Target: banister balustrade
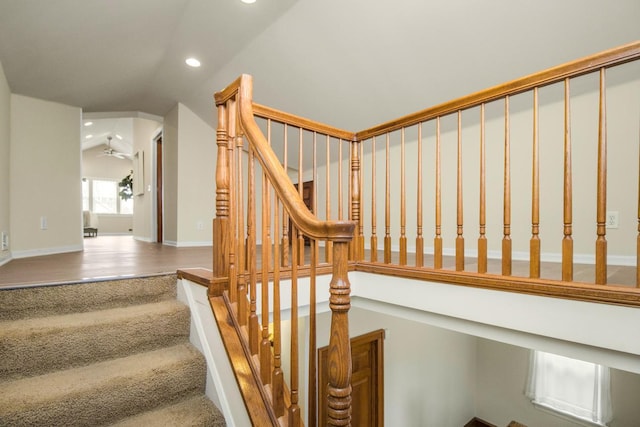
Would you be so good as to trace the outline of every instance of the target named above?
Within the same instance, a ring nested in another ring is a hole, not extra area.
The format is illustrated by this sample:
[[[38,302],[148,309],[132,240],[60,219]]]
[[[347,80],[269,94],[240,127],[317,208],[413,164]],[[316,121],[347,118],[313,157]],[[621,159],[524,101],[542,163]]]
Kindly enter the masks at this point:
[[[640,112],[637,95],[640,91],[640,42],[633,43],[493,87],[359,132],[349,132],[253,103],[251,76],[244,75],[214,97],[218,108],[216,187],[216,216],[214,220],[213,275],[210,297],[227,299],[258,381],[262,386],[261,396],[270,413],[270,421],[253,420],[254,424],[301,425],[317,425],[317,394],[324,387],[316,384],[316,281],[321,275],[331,274],[329,304],[332,313],[329,346],[328,418],[330,425],[350,425],[351,366],[348,324],[350,301],[349,269],[464,286],[640,307],[640,119],[625,113],[629,110]],[[619,230],[607,229],[608,206],[620,213]],[[299,317],[307,317],[308,344],[299,344]],[[633,265],[633,281],[624,280],[620,264]],[[313,186],[311,200],[304,200],[303,183],[310,181]],[[287,367],[283,366],[282,347],[291,348]],[[309,348],[308,355],[300,355],[299,347]],[[289,337],[283,331],[283,322],[288,322]],[[309,384],[304,394],[299,383]],[[309,378],[300,382],[301,371]]]

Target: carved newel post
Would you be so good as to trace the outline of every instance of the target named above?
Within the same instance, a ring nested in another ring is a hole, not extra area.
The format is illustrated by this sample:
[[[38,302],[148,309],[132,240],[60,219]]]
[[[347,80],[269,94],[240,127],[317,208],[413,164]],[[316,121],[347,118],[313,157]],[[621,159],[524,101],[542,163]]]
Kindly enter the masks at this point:
[[[213,221],[213,273],[214,277],[228,277],[228,258],[230,191],[229,193],[230,176],[227,145],[228,145],[227,118],[227,112],[226,103],[218,105],[217,152],[216,179],[216,216]],[[209,292],[211,296],[220,296],[215,294],[221,294],[222,289],[210,287]]]
[[[352,371],[351,352],[349,336],[348,313],[350,306],[350,285],[347,274],[348,242],[338,241],[333,244],[333,275],[330,286],[330,307],[332,311],[331,326],[328,357],[328,369],[329,383],[327,388],[328,400],[327,423],[332,426],[350,426],[351,420],[351,375]]]

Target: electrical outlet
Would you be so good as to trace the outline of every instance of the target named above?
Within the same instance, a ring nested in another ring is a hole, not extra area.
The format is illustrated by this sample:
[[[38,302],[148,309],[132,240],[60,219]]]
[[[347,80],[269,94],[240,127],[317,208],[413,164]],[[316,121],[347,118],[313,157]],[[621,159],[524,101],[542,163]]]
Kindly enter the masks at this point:
[[[198,221],[197,224],[197,230],[202,230],[204,229],[204,225],[203,221]]]
[[[4,230],[1,234],[0,239],[0,250],[4,251],[9,249],[9,236],[7,232],[5,231]]]
[[[617,229],[619,225],[619,212],[617,211],[607,211],[606,214],[606,228],[609,229]]]
[[[41,216],[40,221],[40,226],[41,230],[47,230],[48,226],[47,216]]]

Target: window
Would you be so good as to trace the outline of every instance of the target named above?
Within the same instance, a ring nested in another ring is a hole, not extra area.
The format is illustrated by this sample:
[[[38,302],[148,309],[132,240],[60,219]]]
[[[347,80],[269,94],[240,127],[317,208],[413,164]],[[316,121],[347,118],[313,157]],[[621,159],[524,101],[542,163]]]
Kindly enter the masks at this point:
[[[532,351],[532,359],[526,394],[535,404],[558,413],[597,425],[605,426],[611,418],[611,409],[609,368],[596,364],[540,351]]]
[[[119,194],[118,180],[84,178],[82,182],[82,188],[83,210],[90,210],[96,213],[107,214],[133,214],[133,199],[126,200],[122,200]]]

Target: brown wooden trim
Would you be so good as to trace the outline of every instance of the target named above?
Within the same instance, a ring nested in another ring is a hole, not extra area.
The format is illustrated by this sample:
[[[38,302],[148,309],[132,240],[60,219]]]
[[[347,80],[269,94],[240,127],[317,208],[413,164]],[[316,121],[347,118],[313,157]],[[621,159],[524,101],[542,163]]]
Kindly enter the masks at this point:
[[[187,269],[183,269],[177,270],[177,279],[185,279],[193,282],[200,285],[204,286],[208,286],[216,281],[227,280],[226,278],[214,278],[212,270],[201,268],[191,268]]]
[[[469,272],[458,272],[406,266],[388,265],[380,263],[360,262],[354,267],[357,271],[436,282],[487,289],[583,301],[636,307],[640,307],[640,289],[613,285],[598,285],[575,282],[565,282],[547,279],[532,279],[524,277],[494,275],[490,274],[480,274]]]
[[[209,299],[225,348],[245,405],[248,414],[253,426],[279,426],[278,420],[270,405],[265,403],[269,401],[267,394],[257,380],[257,374],[254,367],[250,362],[251,358],[247,349],[240,339],[241,334],[239,327],[231,313],[230,303],[226,296],[214,297]]]
[[[542,71],[508,82],[420,111],[408,115],[355,133],[357,140],[363,140],[421,122],[470,108],[502,98],[507,95],[513,95],[527,91],[535,87],[540,87],[562,81],[566,78],[579,76],[599,69],[622,64],[640,58],[640,40],[632,43],[589,56]]]
[[[236,96],[240,88],[241,81],[245,75],[241,75],[233,82],[221,91],[214,94],[215,105],[220,106],[225,103],[233,97]]]

